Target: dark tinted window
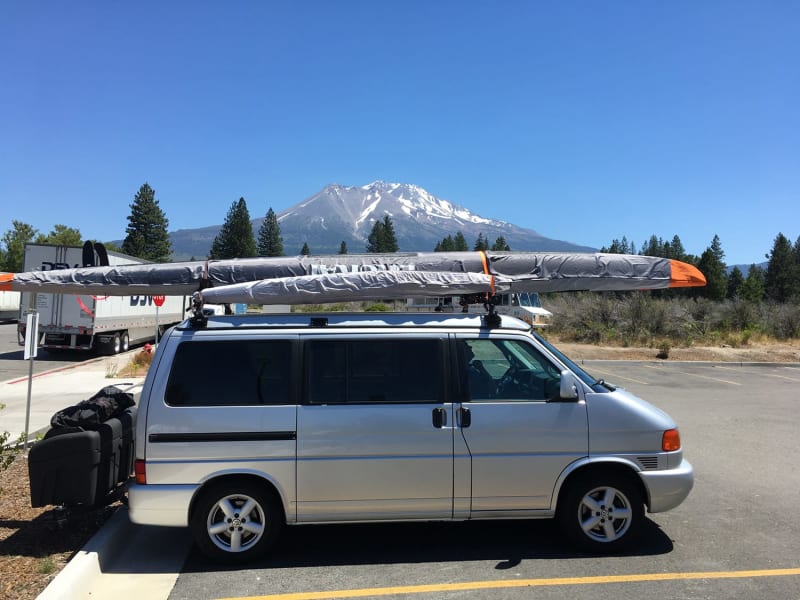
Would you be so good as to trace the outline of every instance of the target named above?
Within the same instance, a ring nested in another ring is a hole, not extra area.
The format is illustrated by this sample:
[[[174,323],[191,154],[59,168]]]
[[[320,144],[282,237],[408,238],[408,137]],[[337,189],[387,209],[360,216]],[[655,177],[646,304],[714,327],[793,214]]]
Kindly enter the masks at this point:
[[[291,375],[291,348],[289,340],[228,341],[186,342],[179,345],[167,385],[166,403],[173,406],[271,405],[289,403],[289,382]]]
[[[394,340],[370,340],[312,341],[306,343],[309,402],[315,404],[353,403],[435,403],[441,401],[442,361],[440,341],[431,339],[398,339]]]

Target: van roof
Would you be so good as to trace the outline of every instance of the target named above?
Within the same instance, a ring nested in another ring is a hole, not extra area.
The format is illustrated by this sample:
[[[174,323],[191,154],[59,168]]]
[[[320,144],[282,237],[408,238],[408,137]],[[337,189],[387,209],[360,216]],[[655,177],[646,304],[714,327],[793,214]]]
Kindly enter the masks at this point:
[[[319,313],[261,314],[224,316],[220,315],[209,315],[205,329],[255,329],[278,328],[309,328],[330,327],[343,328],[386,327],[465,328],[488,328],[485,315],[465,314],[415,313],[402,312],[396,313],[354,313],[327,312]],[[496,315],[500,317],[500,323],[491,329],[507,329],[527,331],[531,328],[527,323],[507,315]],[[197,329],[189,319],[177,326],[179,330]]]

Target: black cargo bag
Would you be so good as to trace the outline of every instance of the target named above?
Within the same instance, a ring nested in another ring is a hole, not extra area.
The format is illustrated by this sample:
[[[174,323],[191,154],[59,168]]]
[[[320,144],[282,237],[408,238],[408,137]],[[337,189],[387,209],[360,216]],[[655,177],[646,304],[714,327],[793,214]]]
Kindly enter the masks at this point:
[[[115,386],[106,386],[89,399],[55,413],[51,419],[52,428],[79,427],[83,429],[96,429],[98,425],[113,417],[117,417],[126,409],[134,405],[134,399],[132,394],[124,392]]]
[[[126,482],[132,467],[134,446],[136,411],[133,395],[108,385],[89,399],[57,412],[51,419],[52,427],[41,441],[32,446],[29,456],[29,469],[32,507],[51,505],[98,507],[114,500],[118,494],[117,484]]]

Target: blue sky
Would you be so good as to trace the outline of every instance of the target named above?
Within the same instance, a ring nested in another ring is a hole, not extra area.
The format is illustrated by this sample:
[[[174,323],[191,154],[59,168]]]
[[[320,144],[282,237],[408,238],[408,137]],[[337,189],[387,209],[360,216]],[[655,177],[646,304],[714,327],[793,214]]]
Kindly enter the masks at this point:
[[[800,234],[800,2],[712,2],[366,1],[333,0],[314,2],[2,2],[0,16],[0,234],[16,219],[47,233],[56,222],[78,228],[86,238],[122,239],[134,194],[145,180],[152,186],[174,230],[222,223],[232,202],[244,196],[252,217],[263,216],[270,206],[278,213],[332,183],[361,186],[377,179],[414,184],[483,216],[509,221],[557,239],[598,247],[624,235],[639,246],[653,234],[668,240],[679,234],[687,251],[700,255],[717,233],[729,264],[760,262],[780,231],[794,242]]]

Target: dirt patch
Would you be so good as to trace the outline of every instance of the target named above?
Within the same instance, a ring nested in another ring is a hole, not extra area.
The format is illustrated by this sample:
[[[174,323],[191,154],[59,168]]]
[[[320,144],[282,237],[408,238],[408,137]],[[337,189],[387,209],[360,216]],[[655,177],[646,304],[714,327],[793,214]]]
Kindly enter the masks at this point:
[[[36,598],[68,562],[86,543],[114,512],[118,505],[92,511],[66,513],[54,507],[31,508],[27,458],[20,453],[7,470],[0,471],[0,573],[4,574],[0,580],[0,600],[31,600]]]
[[[751,362],[786,363],[800,363],[800,342],[771,343],[767,344],[754,344],[744,347],[712,346],[671,347],[667,351],[667,357],[662,359],[664,349],[657,347],[621,347],[571,343],[552,340],[567,356],[577,361],[586,360],[617,360],[670,361],[699,361],[745,363]]]

